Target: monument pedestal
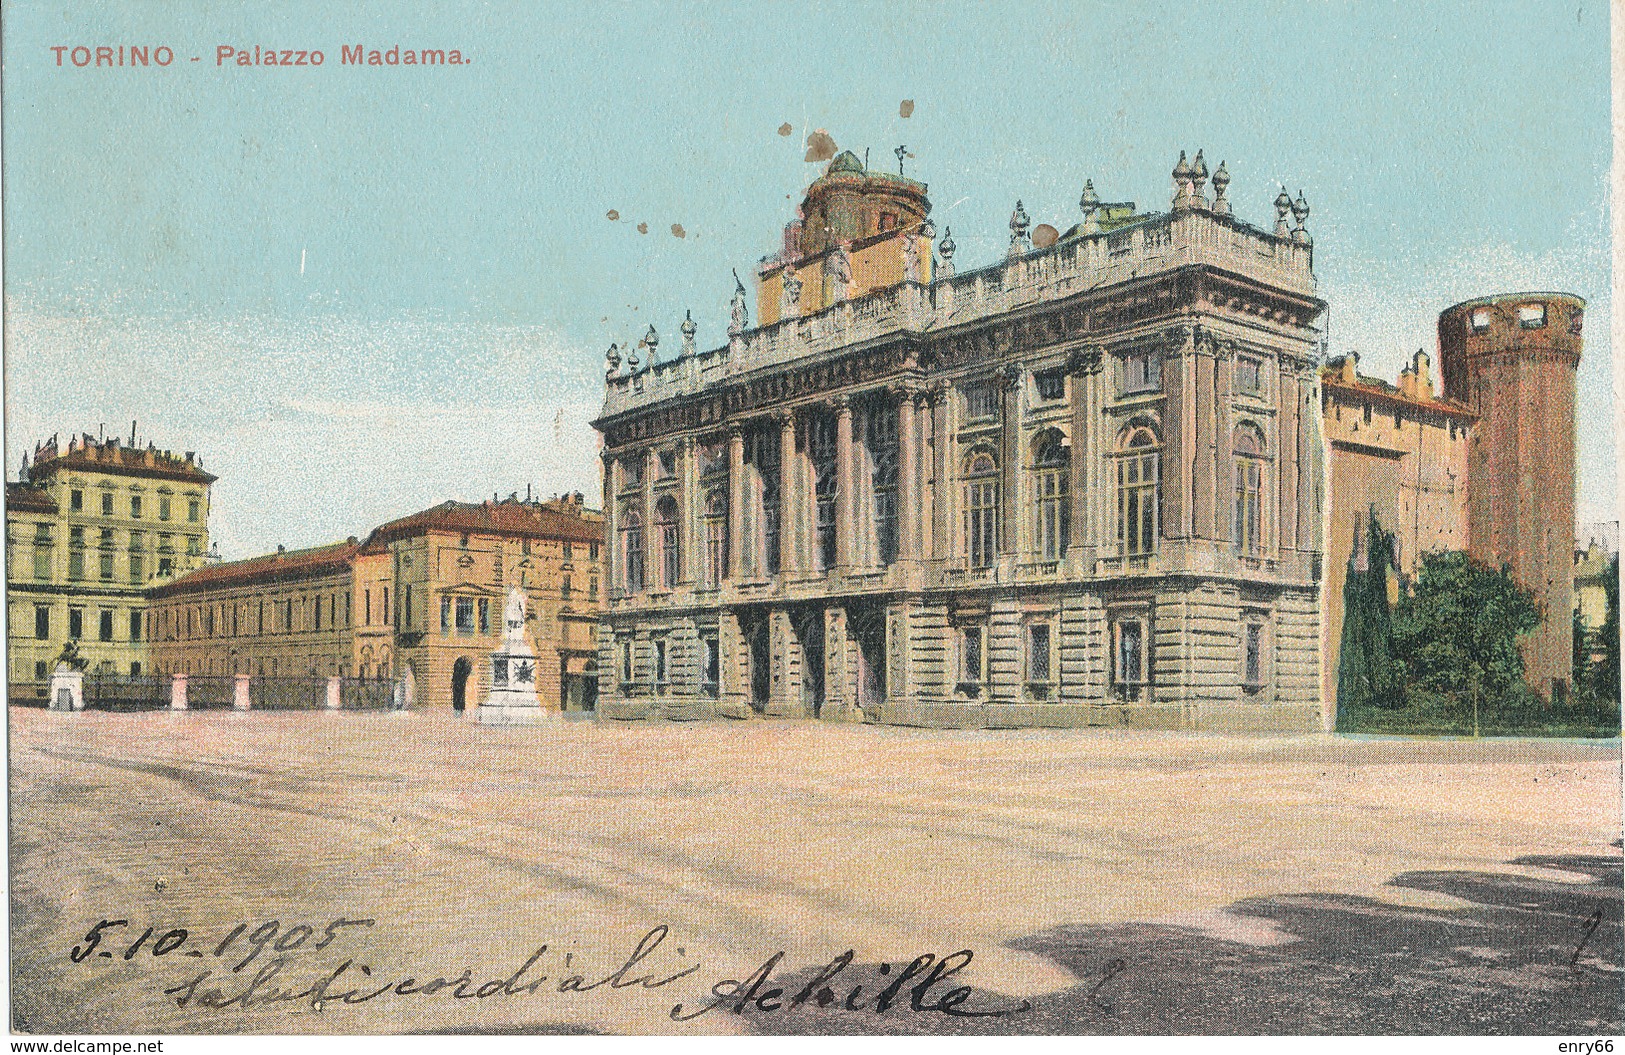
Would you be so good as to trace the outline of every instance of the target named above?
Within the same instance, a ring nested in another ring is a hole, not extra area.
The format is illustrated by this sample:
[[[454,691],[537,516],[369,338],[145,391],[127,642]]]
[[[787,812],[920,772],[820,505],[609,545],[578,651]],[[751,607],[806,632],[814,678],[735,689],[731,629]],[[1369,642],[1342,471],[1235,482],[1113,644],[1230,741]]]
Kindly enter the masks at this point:
[[[525,610],[523,594],[514,588],[510,592],[504,615],[504,637],[501,647],[490,655],[491,667],[490,691],[477,708],[476,717],[479,724],[498,725],[522,725],[563,720],[558,705],[544,707],[536,692],[536,657],[524,634]]]

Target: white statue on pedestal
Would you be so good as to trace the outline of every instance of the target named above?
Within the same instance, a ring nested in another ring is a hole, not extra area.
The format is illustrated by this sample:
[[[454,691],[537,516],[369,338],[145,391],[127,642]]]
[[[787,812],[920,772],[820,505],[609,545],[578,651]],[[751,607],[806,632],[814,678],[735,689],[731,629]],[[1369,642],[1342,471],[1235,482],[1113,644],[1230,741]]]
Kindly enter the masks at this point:
[[[510,589],[503,611],[502,643],[491,655],[490,691],[478,708],[477,715],[480,724],[530,724],[558,717],[559,705],[543,706],[536,692],[537,657],[526,636],[526,601],[523,591],[515,587]]]

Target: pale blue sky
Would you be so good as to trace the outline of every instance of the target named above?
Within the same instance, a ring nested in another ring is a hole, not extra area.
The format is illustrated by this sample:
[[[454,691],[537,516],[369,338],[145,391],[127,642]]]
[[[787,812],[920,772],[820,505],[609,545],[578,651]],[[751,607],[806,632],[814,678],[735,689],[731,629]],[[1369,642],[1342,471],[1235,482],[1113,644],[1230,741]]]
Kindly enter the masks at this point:
[[[1581,520],[1614,519],[1607,178],[1610,150],[1606,4],[904,4],[279,3],[262,12],[227,3],[4,2],[7,473],[42,434],[106,427],[200,453],[219,476],[213,526],[228,557],[341,537],[437,501],[525,489],[597,491],[596,438],[586,424],[600,401],[602,350],[656,325],[671,345],[684,310],[692,307],[703,345],[720,344],[733,278],[770,250],[816,167],[801,161],[805,133],[818,127],[887,168],[899,142],[915,153],[908,173],[929,182],[938,226],[951,225],[965,267],[1001,253],[1018,196],[1036,222],[1070,225],[1085,177],[1106,197],[1166,208],[1170,170],[1181,148],[1228,161],[1237,214],[1267,226],[1278,180],[1306,194],[1333,354],[1359,349],[1365,370],[1391,378],[1415,347],[1433,348],[1436,311],[1467,296],[1531,288],[1571,290],[1591,300],[1587,355],[1581,369]],[[57,68],[51,45],[169,44],[178,58],[169,70]],[[341,45],[460,48],[473,62],[460,68],[374,70],[339,65]],[[320,69],[216,69],[217,45],[322,49]]]

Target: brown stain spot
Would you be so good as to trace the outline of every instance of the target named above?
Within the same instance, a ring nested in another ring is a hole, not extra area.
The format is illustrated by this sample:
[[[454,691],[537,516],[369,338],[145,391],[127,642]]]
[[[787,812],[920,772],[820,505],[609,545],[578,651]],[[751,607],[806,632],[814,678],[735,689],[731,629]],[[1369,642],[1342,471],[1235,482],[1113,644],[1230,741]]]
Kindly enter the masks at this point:
[[[838,149],[835,142],[826,130],[819,129],[808,135],[806,143],[807,149],[803,161],[810,162],[822,162],[833,158]]]
[[[780,125],[777,131],[780,136],[788,137],[792,132],[792,126],[789,122],[785,122]]]
[[[648,224],[645,222],[641,222],[637,225],[637,229],[640,234],[648,234]]]
[[[911,116],[916,105],[912,99],[906,99],[901,101],[899,109],[900,117],[906,119]]]
[[[1059,232],[1055,227],[1046,223],[1041,223],[1033,230],[1032,241],[1035,248],[1047,248],[1056,244],[1059,237]]]
[[[678,238],[686,238],[686,232],[682,225],[673,223],[671,226],[671,233]]]
[[[618,221],[620,218],[619,210],[611,209],[606,214],[608,220],[612,221]]]

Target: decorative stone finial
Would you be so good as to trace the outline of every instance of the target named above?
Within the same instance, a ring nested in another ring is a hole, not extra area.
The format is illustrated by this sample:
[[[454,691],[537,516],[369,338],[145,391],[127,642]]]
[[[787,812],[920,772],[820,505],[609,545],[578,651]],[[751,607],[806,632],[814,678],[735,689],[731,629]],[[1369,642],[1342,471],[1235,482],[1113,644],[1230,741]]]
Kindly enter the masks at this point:
[[[1177,163],[1171,174],[1175,184],[1175,193],[1172,204],[1174,211],[1185,211],[1191,207],[1191,182],[1192,170],[1186,159],[1186,153],[1182,149]]]
[[[736,280],[736,289],[730,303],[730,322],[728,331],[730,336],[737,336],[743,333],[748,324],[748,312],[746,302],[745,289],[735,269],[733,273]]]
[[[659,337],[655,327],[651,324],[641,343],[648,349],[648,360],[651,367],[658,363],[658,354]]]
[[[638,373],[641,365],[641,361],[638,355],[636,346],[629,345],[626,359],[628,376],[634,375]]]
[[[951,278],[955,272],[953,258],[957,247],[951,235],[951,227],[946,227],[943,238],[936,246],[938,256],[940,260],[937,277],[942,279]]]
[[[1310,244],[1312,240],[1304,225],[1307,218],[1310,213],[1310,208],[1305,199],[1301,188],[1297,198],[1290,206],[1292,214],[1297,225],[1290,233],[1291,240],[1304,244]]]
[[[622,360],[617,344],[612,343],[607,351],[605,360],[606,368],[606,379],[612,379],[618,376]]]
[[[926,239],[935,240],[937,232],[934,224],[929,218],[922,222],[919,232],[920,236]]]
[[[1087,179],[1078,203],[1084,215],[1084,220],[1080,233],[1087,234],[1099,233],[1100,227],[1095,215],[1100,207],[1100,200],[1093,186],[1092,179]]]
[[[698,328],[691,318],[691,309],[685,312],[685,319],[679,328],[684,342],[678,356],[683,357],[696,354],[695,335]]]
[[[1191,171],[1193,190],[1192,208],[1207,209],[1208,203],[1205,194],[1204,187],[1209,175],[1205,162],[1202,149],[1198,149]]]
[[[1277,214],[1277,218],[1273,233],[1277,238],[1289,238],[1289,227],[1285,218],[1292,207],[1292,201],[1283,184],[1274,204]]]
[[[1228,172],[1226,162],[1222,159],[1220,165],[1212,175],[1212,184],[1215,192],[1215,196],[1211,208],[1215,215],[1230,215],[1231,209],[1226,193],[1231,178]]]
[[[1031,248],[1028,230],[1030,223],[1030,218],[1024,209],[1022,202],[1018,199],[1013,213],[1009,222],[1011,237],[1009,255],[1016,256],[1027,251]]]

